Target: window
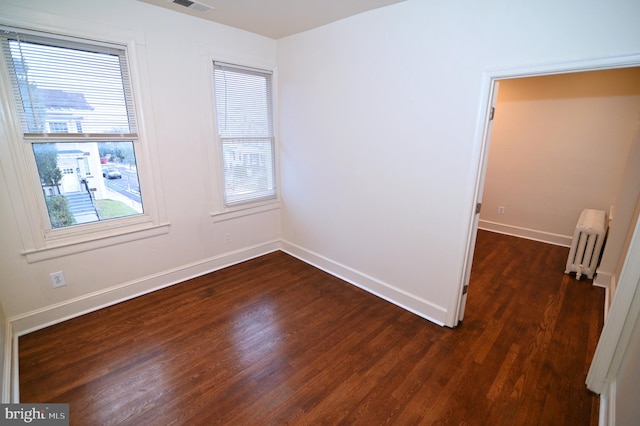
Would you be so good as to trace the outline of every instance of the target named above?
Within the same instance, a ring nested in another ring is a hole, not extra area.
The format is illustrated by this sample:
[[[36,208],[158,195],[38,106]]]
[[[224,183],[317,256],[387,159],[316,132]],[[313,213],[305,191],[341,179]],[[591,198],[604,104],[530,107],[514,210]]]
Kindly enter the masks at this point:
[[[276,197],[274,154],[272,91],[272,76],[270,72],[216,62],[214,62],[214,82],[217,125],[222,155],[223,177],[223,197],[226,206],[274,198]]]
[[[50,121],[49,126],[50,133],[68,133],[67,123],[65,122],[51,122]]]
[[[43,219],[47,222],[45,232],[74,226],[139,215],[144,213],[136,162],[137,127],[125,48],[121,46],[59,37],[1,27],[0,43],[8,73],[22,133],[22,143],[28,146],[33,155],[26,155],[27,160],[34,161],[38,176],[31,176],[41,187],[40,195]]]

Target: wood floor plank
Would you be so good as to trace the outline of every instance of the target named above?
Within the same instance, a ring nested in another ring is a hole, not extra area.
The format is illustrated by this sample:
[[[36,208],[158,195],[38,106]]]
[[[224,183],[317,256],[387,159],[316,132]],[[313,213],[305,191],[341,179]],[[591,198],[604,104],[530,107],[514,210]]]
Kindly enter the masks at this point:
[[[597,420],[597,399],[583,384],[602,326],[604,292],[585,279],[581,281],[562,273],[569,249],[482,231],[478,235],[464,323],[454,329],[440,327],[278,251],[24,336],[19,339],[20,393],[22,402],[70,402],[71,425],[277,425],[282,424],[409,425],[591,425]]]

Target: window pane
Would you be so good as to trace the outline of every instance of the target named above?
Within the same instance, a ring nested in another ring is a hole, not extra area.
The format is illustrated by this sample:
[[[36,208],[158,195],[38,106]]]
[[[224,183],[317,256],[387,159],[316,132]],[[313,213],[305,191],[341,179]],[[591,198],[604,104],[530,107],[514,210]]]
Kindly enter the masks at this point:
[[[223,159],[224,163],[225,197],[227,204],[232,204],[250,200],[275,196],[274,165],[272,143],[269,138],[262,141],[245,141],[239,140],[223,142]]]
[[[22,104],[22,124],[24,133],[122,133],[127,134],[135,132],[132,103],[127,88],[123,83],[123,77],[127,72],[123,50],[101,48],[105,52],[86,50],[90,47],[76,48],[54,46],[37,42],[23,41],[24,36],[15,35],[15,37],[8,36],[8,56],[13,68],[14,85],[17,89],[18,102]],[[101,47],[92,47],[98,51]]]
[[[52,228],[57,228],[141,214],[143,210],[133,142],[85,142],[81,143],[69,142],[67,143],[41,143],[33,144],[33,150]]]
[[[241,70],[235,70],[227,68],[215,69],[215,85],[216,89],[218,130],[221,137],[271,137],[271,116],[270,75],[258,75]]]

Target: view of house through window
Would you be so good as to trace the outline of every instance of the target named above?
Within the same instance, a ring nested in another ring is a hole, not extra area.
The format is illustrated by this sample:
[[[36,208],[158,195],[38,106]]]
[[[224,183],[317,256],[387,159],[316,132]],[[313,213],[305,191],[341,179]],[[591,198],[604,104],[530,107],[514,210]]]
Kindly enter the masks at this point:
[[[140,190],[132,142],[107,142],[71,143],[45,143],[33,144],[34,155],[52,228],[56,228],[85,223],[139,214],[143,212]]]
[[[135,152],[138,138],[125,51],[123,47],[67,39],[61,40],[33,33],[23,33],[2,27],[0,38],[3,54],[8,68],[23,134],[23,144],[30,144],[38,173],[34,178],[39,180],[52,229],[141,214],[143,210]]]

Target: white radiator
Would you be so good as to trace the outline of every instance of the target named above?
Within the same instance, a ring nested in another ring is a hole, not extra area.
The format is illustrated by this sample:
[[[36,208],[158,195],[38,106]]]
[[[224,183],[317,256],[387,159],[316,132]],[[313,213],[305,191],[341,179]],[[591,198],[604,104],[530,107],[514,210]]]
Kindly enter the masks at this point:
[[[607,220],[605,211],[589,209],[584,209],[581,214],[575,229],[574,235],[567,262],[565,273],[575,272],[578,281],[584,273],[590,279],[592,279],[597,266],[604,241],[607,228]]]

